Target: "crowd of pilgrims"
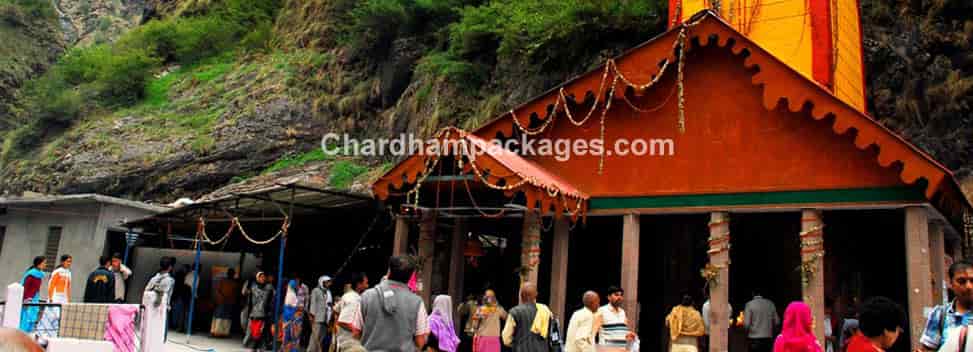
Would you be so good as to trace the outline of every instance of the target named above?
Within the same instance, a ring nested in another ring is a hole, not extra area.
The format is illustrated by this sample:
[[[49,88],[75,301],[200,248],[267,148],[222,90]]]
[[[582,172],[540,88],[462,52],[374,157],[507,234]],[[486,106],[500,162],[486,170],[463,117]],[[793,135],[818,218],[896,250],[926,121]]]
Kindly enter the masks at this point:
[[[234,322],[244,330],[243,344],[255,351],[273,349],[289,352],[439,351],[452,352],[639,352],[640,340],[622,305],[625,291],[615,286],[602,292],[608,304],[601,305],[602,295],[593,291],[584,292],[578,309],[571,314],[565,333],[549,307],[537,301],[537,288],[533,282],[522,282],[518,305],[508,310],[499,304],[495,291],[487,290],[480,296],[469,295],[455,305],[450,295],[435,295],[431,311],[417,294],[416,265],[409,256],[390,257],[387,272],[373,288],[363,273],[351,273],[337,301],[332,295],[332,278],[326,275],[318,277],[312,290],[296,273],[284,283],[279,318],[273,308],[278,299],[273,274],[262,272],[240,283],[233,269],[214,287],[216,300],[209,333],[217,337],[228,336]],[[739,327],[746,331],[748,352],[883,352],[893,347],[907,323],[902,307],[886,297],[871,297],[853,309],[838,324],[841,333],[834,337],[829,305],[825,308],[824,339],[817,339],[811,306],[803,301],[790,302],[780,320],[775,304],[757,292],[736,318],[730,306],[723,307],[730,328]],[[914,352],[967,352],[967,327],[973,320],[973,261],[963,259],[950,264],[947,281],[954,300],[931,310],[920,340],[914,342]],[[673,352],[696,352],[708,349],[711,318],[715,315],[708,299],[698,311],[691,296],[686,294],[664,319],[668,334],[668,349]],[[173,273],[175,258],[165,257],[143,290],[156,292],[156,305],[166,305],[170,329],[182,329],[196,278],[188,267]],[[84,303],[124,303],[125,282],[132,273],[117,255],[100,257],[101,265],[89,274],[85,282]],[[47,297],[52,304],[70,303],[72,256],[64,255],[49,277]],[[41,288],[48,265],[46,257],[36,257],[21,279],[25,303],[41,303]],[[22,312],[20,330],[30,334],[45,317],[36,305],[26,305]]]

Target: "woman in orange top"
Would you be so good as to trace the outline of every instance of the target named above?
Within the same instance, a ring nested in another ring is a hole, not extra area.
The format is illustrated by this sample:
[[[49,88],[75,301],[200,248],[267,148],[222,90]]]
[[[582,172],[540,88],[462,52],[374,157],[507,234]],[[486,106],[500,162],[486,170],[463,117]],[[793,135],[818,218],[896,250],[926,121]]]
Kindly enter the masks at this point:
[[[62,255],[61,258],[60,265],[52,272],[48,287],[48,296],[51,303],[69,303],[71,291],[71,275],[70,268],[72,264],[72,257],[69,255]]]

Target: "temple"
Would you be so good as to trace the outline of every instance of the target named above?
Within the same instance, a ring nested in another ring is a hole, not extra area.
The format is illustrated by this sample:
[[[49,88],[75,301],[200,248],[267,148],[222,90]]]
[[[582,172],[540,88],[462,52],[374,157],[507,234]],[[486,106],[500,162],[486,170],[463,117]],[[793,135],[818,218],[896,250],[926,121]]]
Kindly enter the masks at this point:
[[[727,326],[727,302],[736,315],[757,289],[782,311],[791,300],[808,301],[818,322],[824,321],[825,300],[833,299],[836,318],[866,297],[884,295],[908,307],[910,333],[899,339],[903,347],[918,339],[924,324],[923,310],[944,299],[944,269],[950,259],[971,251],[971,206],[949,170],[866,114],[864,105],[859,28],[840,21],[858,21],[855,0],[817,1],[733,2],[717,7],[707,1],[673,0],[670,30],[587,73],[566,82],[471,131],[446,127],[435,137],[451,146],[435,154],[417,153],[400,162],[372,185],[373,194],[397,212],[393,253],[419,256],[423,296],[447,292],[456,299],[491,287],[508,307],[514,304],[520,282],[537,281],[542,298],[562,321],[581,305],[581,292],[619,285],[627,292],[625,305],[646,349],[665,350],[664,316],[684,293],[712,301],[714,326]],[[603,141],[603,153],[526,153],[489,147],[497,140]],[[742,330],[712,329],[710,351],[744,351]],[[645,153],[621,153],[613,147],[642,139]],[[838,24],[818,25],[818,11],[831,11],[822,19],[838,18]],[[817,324],[817,337],[823,337],[824,324]]]

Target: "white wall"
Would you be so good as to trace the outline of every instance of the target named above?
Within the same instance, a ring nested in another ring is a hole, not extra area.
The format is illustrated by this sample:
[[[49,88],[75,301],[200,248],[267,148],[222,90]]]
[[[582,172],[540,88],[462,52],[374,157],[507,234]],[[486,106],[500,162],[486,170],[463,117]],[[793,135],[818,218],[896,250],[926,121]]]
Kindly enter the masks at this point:
[[[117,226],[124,217],[131,221],[151,214],[150,212],[140,209],[97,203],[87,203],[57,206],[20,206],[8,210],[7,214],[0,216],[0,226],[6,226],[6,233],[0,252],[0,283],[7,284],[21,280],[24,272],[31,264],[33,257],[44,255],[49,228],[53,226],[63,227],[57,257],[66,254],[73,255],[71,298],[73,302],[80,302],[83,298],[85,281],[89,273],[99,265],[98,258],[105,253],[105,238],[108,227]],[[47,299],[47,279],[43,283],[41,297]],[[59,263],[47,263],[52,268]]]

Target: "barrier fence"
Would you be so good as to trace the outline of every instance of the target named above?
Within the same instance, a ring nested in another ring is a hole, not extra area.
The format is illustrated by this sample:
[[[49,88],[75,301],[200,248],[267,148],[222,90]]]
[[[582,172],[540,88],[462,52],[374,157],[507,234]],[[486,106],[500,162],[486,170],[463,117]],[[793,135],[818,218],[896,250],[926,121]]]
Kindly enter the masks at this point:
[[[127,304],[97,304],[75,303],[62,304],[46,303],[22,303],[10,300],[21,296],[23,289],[19,284],[12,284],[7,287],[7,300],[0,303],[0,319],[5,327],[18,329],[29,332],[40,344],[45,346],[49,352],[66,351],[78,351],[95,352],[104,351],[159,352],[163,351],[165,328],[165,306],[156,306],[155,293],[149,292],[143,298],[143,305]]]

